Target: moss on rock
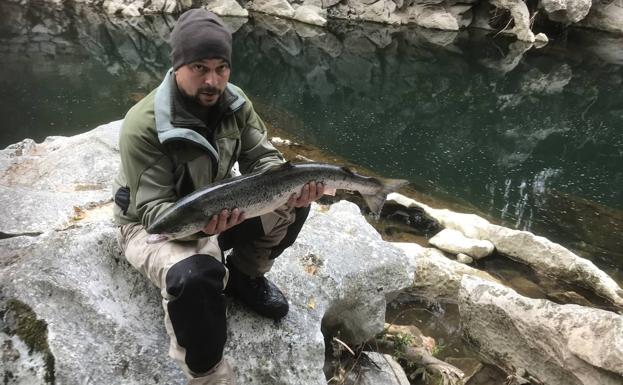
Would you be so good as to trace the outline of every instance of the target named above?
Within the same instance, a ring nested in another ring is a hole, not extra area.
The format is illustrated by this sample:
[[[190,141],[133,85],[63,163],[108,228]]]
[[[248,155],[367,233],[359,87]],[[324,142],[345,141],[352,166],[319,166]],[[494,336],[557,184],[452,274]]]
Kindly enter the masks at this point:
[[[47,324],[44,320],[38,319],[33,310],[26,304],[16,299],[12,298],[3,303],[0,302],[0,314],[4,316],[4,332],[9,335],[14,335],[20,338],[26,345],[29,349],[29,353],[37,352],[43,355],[45,366],[45,372],[44,379],[47,384],[55,384],[55,360],[53,355],[50,350],[48,343]]]

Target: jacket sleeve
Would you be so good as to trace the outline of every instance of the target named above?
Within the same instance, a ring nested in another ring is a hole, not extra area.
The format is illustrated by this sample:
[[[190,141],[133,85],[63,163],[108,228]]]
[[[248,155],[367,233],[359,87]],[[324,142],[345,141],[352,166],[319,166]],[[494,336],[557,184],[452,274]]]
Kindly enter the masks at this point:
[[[143,226],[148,227],[159,214],[174,203],[178,199],[175,188],[173,164],[157,141],[157,138],[146,135],[147,130],[136,130],[127,126],[125,119],[120,142],[121,165],[125,175],[127,184],[130,190],[130,208],[136,210],[136,215]]]
[[[241,152],[238,161],[240,166],[240,170],[243,174],[267,169],[285,162],[281,153],[272,145],[268,139],[266,126],[255,111],[250,100],[245,96],[246,102],[243,108],[244,125],[241,130]]]

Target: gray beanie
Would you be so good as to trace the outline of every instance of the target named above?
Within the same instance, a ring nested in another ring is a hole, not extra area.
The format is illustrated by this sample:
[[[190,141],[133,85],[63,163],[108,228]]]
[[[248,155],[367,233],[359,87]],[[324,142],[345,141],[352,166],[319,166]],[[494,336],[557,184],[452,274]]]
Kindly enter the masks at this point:
[[[209,58],[221,58],[227,61],[231,66],[232,37],[231,33],[220,19],[213,13],[202,8],[198,8],[189,10],[182,14],[175,25],[171,34],[171,59],[174,69],[177,69],[183,65],[194,61]]]

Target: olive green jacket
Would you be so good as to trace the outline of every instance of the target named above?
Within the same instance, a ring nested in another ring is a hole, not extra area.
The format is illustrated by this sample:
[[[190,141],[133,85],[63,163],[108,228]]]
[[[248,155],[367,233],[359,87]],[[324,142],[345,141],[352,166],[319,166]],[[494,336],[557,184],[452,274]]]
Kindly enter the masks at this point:
[[[242,174],[269,168],[284,161],[282,156],[267,139],[266,127],[241,89],[229,83],[219,102],[223,116],[214,128],[213,145],[201,134],[207,132],[206,124],[185,109],[179,101],[173,70],[169,70],[161,85],[130,109],[126,115],[121,130],[119,144],[121,163],[120,170],[113,183],[113,194],[115,198],[114,213],[115,222],[119,225],[138,222],[147,228],[157,216],[182,197],[197,189],[216,181],[230,177],[232,167],[237,160]]]

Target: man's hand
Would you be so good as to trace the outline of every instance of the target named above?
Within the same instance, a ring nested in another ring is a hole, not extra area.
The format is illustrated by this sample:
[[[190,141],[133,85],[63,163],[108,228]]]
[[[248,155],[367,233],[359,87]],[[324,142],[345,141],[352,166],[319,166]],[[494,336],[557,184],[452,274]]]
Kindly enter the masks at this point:
[[[238,208],[234,208],[231,212],[231,216],[227,209],[223,209],[218,215],[213,215],[207,225],[203,228],[203,232],[209,235],[213,235],[221,233],[238,224],[242,222],[246,219],[244,215]]]
[[[325,188],[323,183],[311,181],[311,182],[305,184],[302,188],[300,194],[293,194],[290,198],[287,203],[288,207],[304,207],[309,206],[312,202],[317,200],[324,195]]]

